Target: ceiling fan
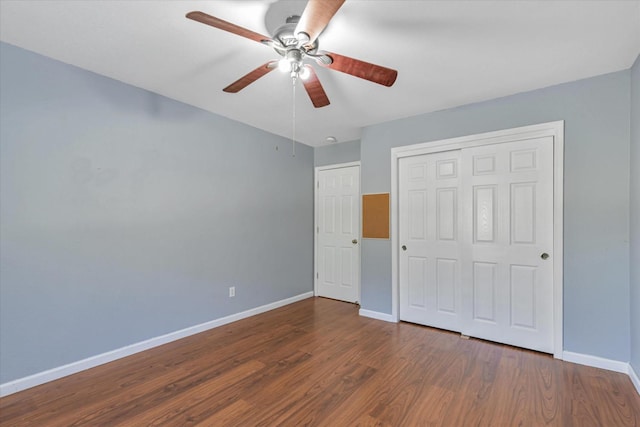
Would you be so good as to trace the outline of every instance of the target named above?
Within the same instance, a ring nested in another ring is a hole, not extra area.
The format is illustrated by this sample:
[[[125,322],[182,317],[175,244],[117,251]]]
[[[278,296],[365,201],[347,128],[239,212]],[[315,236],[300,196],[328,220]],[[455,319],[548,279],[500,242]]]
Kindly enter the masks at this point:
[[[396,70],[330,52],[318,50],[318,38],[345,0],[309,0],[301,16],[291,16],[275,32],[271,38],[199,11],[188,12],[185,17],[193,20],[258,42],[274,49],[283,58],[263,64],[223,89],[225,92],[236,93],[276,68],[289,72],[294,84],[299,77],[313,104],[317,108],[329,105],[329,100],[312,66],[304,61],[310,57],[319,65],[389,87],[393,85],[397,76]]]

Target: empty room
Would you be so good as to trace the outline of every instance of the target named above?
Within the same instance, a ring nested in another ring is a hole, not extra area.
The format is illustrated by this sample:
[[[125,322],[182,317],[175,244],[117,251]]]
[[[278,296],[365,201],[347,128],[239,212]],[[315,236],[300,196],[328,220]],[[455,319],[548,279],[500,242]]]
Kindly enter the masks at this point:
[[[0,0],[0,426],[13,426],[640,426],[640,0],[423,1],[419,0],[265,0],[159,1]]]

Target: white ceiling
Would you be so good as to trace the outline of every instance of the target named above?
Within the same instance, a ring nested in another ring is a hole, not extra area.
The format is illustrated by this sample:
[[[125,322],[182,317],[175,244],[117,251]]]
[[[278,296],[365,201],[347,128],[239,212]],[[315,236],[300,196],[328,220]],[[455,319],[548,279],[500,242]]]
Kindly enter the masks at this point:
[[[352,76],[316,66],[316,71],[332,104],[315,110],[301,85],[296,91],[295,114],[296,140],[312,146],[324,145],[326,136],[334,136],[341,142],[358,139],[363,126],[494,98],[629,68],[640,52],[640,1],[419,1],[347,0],[320,38],[320,48],[398,70],[398,80],[390,89]],[[303,10],[306,1],[116,1],[0,0],[0,40],[245,123],[291,139],[293,88],[287,75],[274,71],[236,94],[223,93],[221,89],[263,63],[278,57],[272,49],[247,39],[185,18],[186,13],[196,9],[269,36],[265,21],[293,9]]]

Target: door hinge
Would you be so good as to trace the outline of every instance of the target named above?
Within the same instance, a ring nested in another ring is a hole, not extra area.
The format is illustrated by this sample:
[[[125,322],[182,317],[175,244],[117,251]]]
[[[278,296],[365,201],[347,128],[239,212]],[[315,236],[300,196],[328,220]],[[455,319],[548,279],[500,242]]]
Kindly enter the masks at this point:
[[[317,233],[319,233],[319,226],[317,226]]]
[[[317,181],[317,187],[319,190],[319,181]]]
[[[319,274],[317,271],[316,276],[317,280],[319,278]]]

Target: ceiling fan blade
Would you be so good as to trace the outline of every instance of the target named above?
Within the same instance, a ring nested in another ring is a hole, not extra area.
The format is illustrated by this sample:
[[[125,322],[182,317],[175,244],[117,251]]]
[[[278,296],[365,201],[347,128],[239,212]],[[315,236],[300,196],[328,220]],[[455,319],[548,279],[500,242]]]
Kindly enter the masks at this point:
[[[261,77],[262,77],[277,67],[277,61],[270,61],[260,66],[239,79],[222,90],[225,92],[232,93],[236,93],[243,89]]]
[[[334,15],[346,0],[309,0],[301,16],[294,32],[295,35],[302,32],[307,34],[310,39],[308,44],[312,44],[319,35],[325,28]]]
[[[397,77],[397,71],[389,68],[384,67],[363,61],[329,52],[322,52],[332,58],[333,62],[327,65],[318,60],[318,64],[334,70],[342,72],[389,87],[393,85]]]
[[[244,37],[261,43],[264,41],[270,41],[271,38],[247,29],[237,25],[212,16],[200,11],[193,11],[186,14],[186,17],[195,21]]]
[[[304,68],[308,70],[309,76],[305,79],[301,79],[303,83],[304,87],[308,94],[315,108],[320,108],[331,104],[314,70],[310,65],[304,65]]]

